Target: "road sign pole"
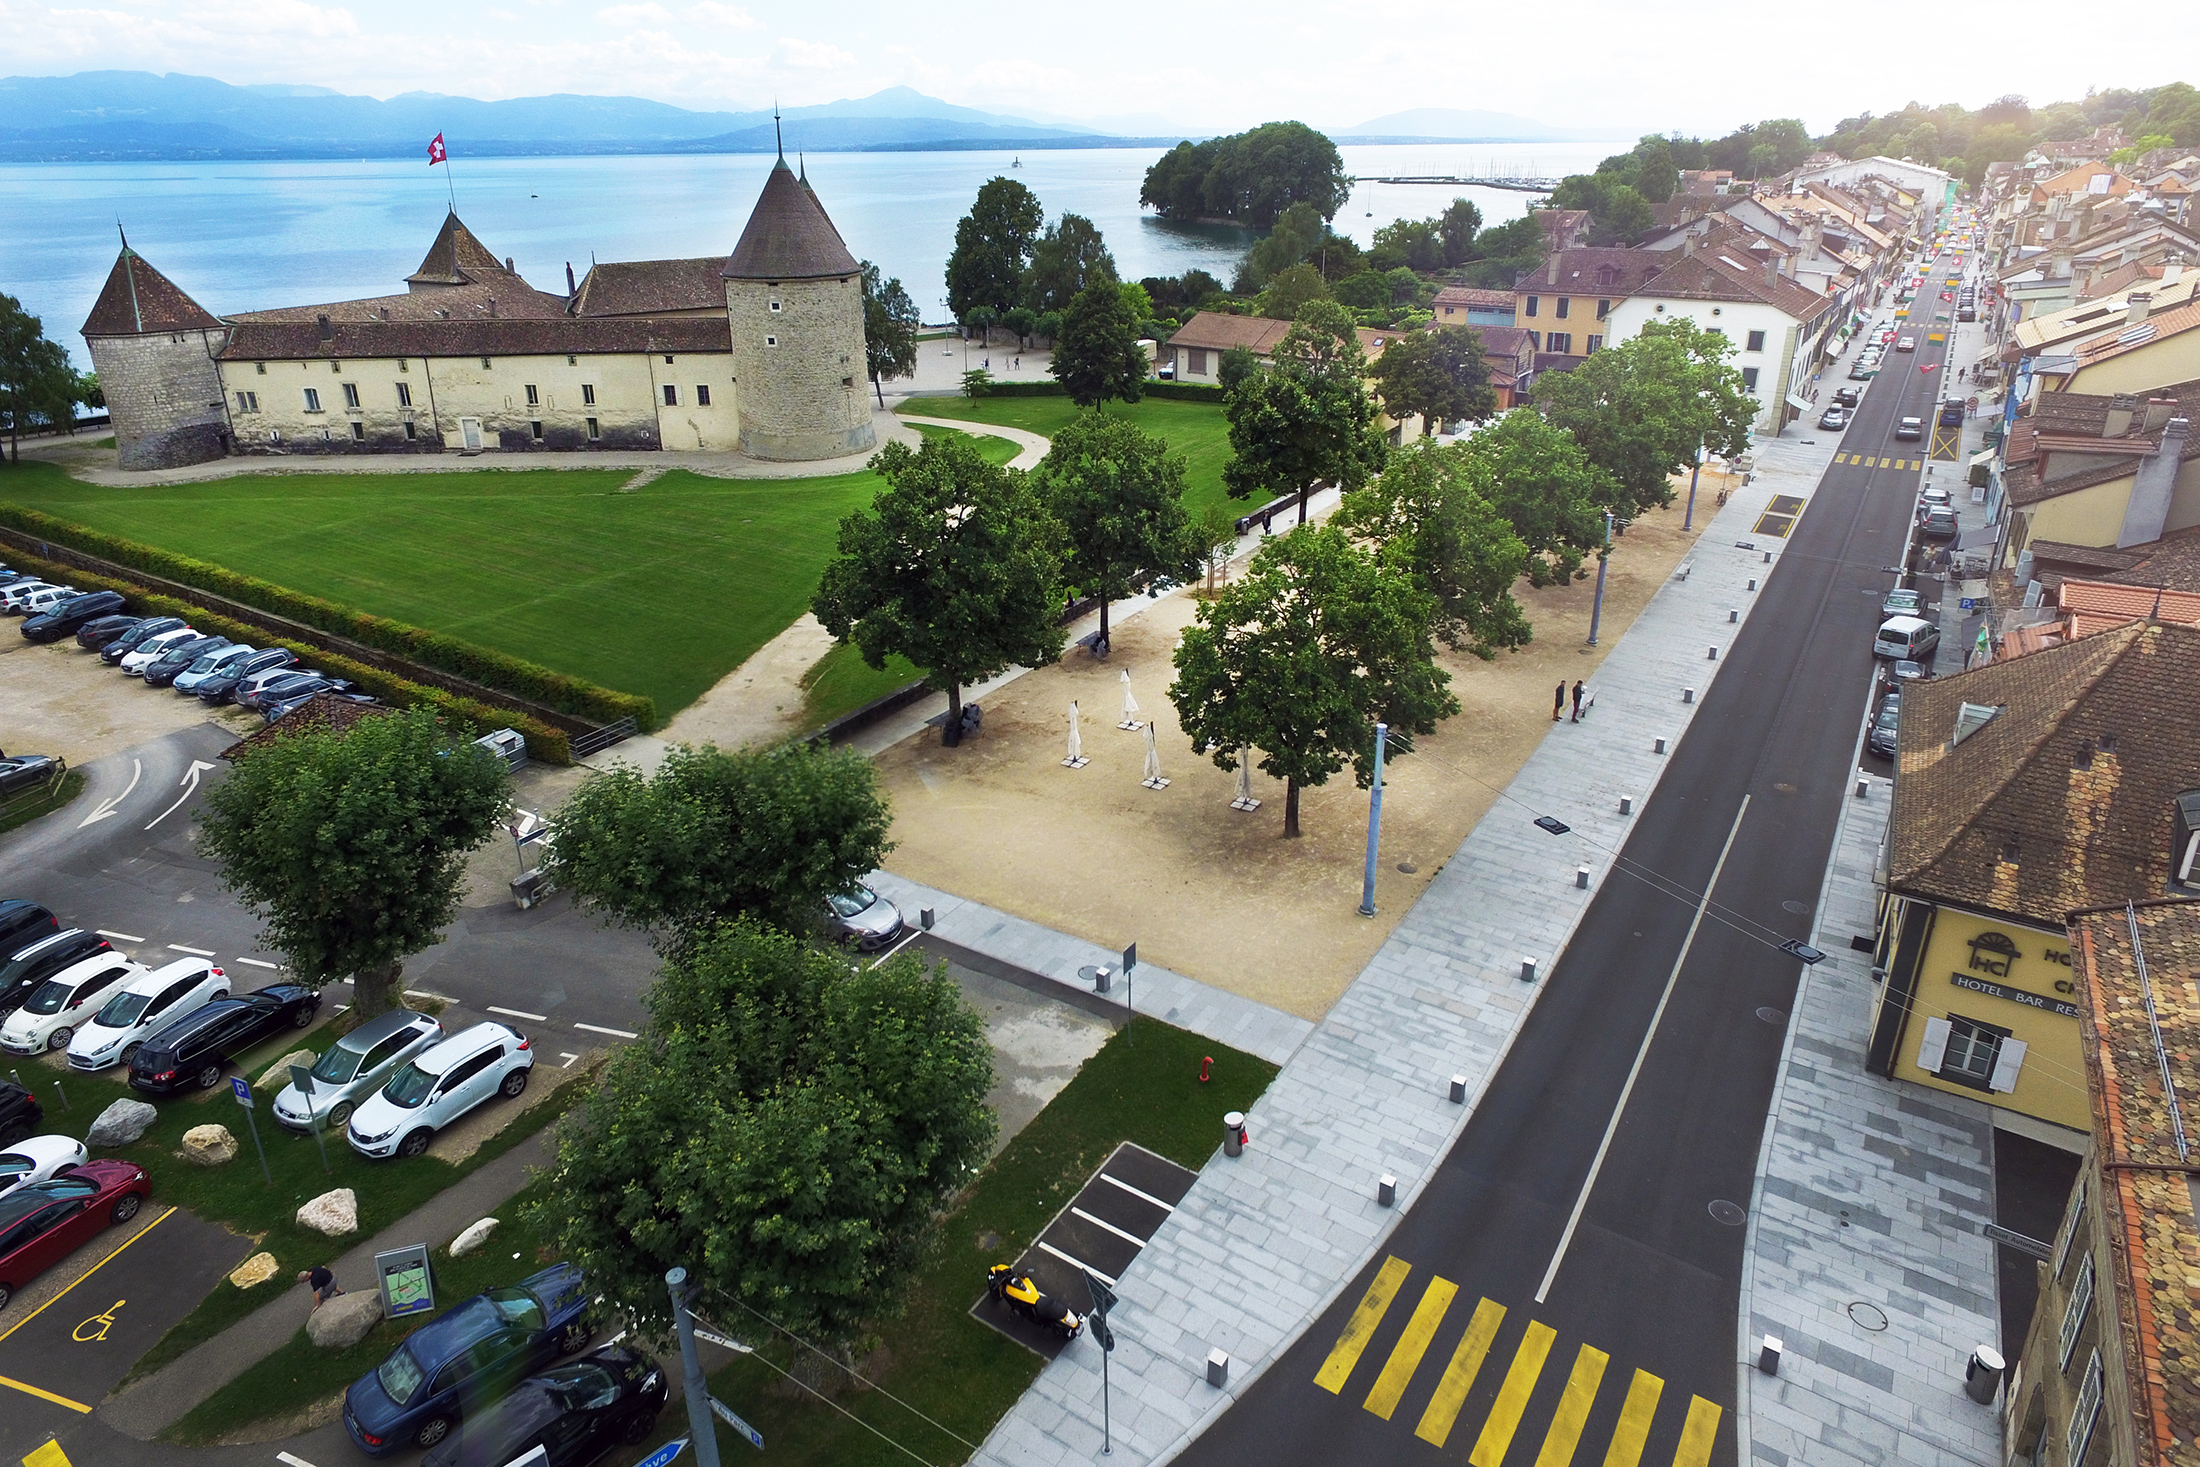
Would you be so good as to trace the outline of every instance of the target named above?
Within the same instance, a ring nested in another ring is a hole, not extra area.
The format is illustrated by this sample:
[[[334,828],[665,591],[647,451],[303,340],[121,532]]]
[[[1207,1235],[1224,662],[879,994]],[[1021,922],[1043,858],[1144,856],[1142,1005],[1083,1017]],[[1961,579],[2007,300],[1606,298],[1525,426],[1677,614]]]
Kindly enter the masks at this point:
[[[1376,916],[1374,898],[1382,802],[1384,757],[1387,739],[1387,724],[1378,721],[1375,726],[1375,738],[1368,835],[1363,878],[1363,898],[1357,912],[1364,917]]]
[[[267,1184],[272,1188],[272,1176],[256,1126],[255,1112],[256,1106],[248,1083],[241,1077],[233,1077],[231,1082],[233,1094],[246,1115],[248,1125]]]
[[[314,1137],[326,1173],[332,1174],[323,1139],[321,1118],[314,1108],[312,1084],[310,1070],[303,1066],[293,1065],[289,1070],[293,1083],[298,1089],[308,1111],[309,1127]]]
[[[687,1304],[687,1270],[676,1266],[665,1274],[670,1295],[683,1366],[684,1395],[698,1467],[719,1467],[715,1426],[711,1420],[710,1400]]]
[[[1104,1436],[1103,1455],[1112,1455],[1112,1435],[1110,1413],[1109,1361],[1113,1349],[1103,1348],[1103,1430]]]

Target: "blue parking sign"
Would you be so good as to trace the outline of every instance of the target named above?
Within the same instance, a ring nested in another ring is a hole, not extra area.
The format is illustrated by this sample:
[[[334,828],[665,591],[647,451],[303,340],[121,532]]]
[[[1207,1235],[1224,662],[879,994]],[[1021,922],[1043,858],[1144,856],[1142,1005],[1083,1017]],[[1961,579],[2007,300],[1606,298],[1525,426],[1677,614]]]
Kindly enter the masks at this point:
[[[666,1444],[642,1462],[638,1467],[667,1467],[681,1452],[688,1444],[686,1439],[679,1439]]]
[[[243,1077],[231,1077],[231,1086],[236,1099],[242,1105],[249,1107],[255,1105],[249,1083]]]

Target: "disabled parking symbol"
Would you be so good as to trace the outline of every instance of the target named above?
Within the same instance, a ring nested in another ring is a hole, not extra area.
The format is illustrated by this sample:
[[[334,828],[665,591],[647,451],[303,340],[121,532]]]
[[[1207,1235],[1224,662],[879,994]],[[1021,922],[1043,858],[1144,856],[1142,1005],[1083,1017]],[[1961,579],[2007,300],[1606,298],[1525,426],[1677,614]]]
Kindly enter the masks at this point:
[[[72,1339],[78,1342],[97,1342],[104,1341],[115,1322],[115,1313],[126,1304],[127,1300],[117,1300],[106,1312],[92,1316],[80,1322],[72,1333]]]

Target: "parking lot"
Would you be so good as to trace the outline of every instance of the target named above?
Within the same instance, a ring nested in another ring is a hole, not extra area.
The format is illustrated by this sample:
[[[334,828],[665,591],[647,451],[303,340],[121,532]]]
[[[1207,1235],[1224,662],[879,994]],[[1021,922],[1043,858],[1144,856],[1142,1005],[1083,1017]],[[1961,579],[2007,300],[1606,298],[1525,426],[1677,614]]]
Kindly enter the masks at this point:
[[[7,709],[4,744],[8,752],[57,754],[76,767],[180,730],[213,722],[234,738],[258,726],[258,718],[232,706],[212,711],[196,698],[156,689],[120,674],[71,640],[36,645],[14,635],[15,620],[0,618],[0,704]]]

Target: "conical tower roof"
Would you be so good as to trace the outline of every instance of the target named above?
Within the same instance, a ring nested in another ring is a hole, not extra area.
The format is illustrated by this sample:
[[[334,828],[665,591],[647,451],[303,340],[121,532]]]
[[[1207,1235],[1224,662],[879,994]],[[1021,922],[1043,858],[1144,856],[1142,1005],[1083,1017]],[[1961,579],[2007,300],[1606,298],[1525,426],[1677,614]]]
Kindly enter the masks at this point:
[[[513,273],[474,236],[453,211],[449,213],[419,268],[407,278],[408,284],[456,286],[509,276]]]
[[[125,244],[79,334],[89,337],[121,336],[195,329],[218,329],[224,324]]]
[[[860,268],[812,191],[780,159],[775,163],[743,233],[723,271],[724,278],[772,281],[854,275]]]

